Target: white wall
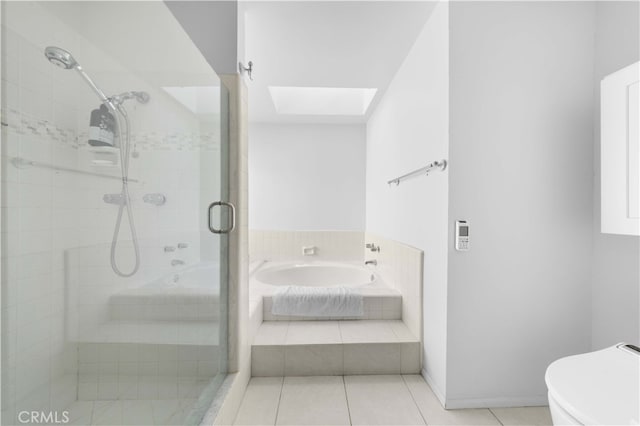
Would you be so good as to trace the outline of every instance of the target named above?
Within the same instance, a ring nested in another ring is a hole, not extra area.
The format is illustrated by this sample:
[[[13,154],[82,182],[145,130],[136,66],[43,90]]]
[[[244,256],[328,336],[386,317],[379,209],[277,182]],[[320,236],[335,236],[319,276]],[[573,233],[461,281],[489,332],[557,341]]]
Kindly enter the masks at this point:
[[[249,203],[251,207],[249,223],[249,229],[278,230],[345,230],[364,231],[365,165],[365,125],[285,124],[253,124],[249,130]]]
[[[594,228],[593,292],[592,315],[592,349],[599,349],[623,341],[639,344],[640,338],[640,238],[633,236],[600,234],[600,145],[599,106],[600,80],[605,76],[640,59],[640,4],[636,2],[598,2],[596,20],[596,46],[594,91],[595,95],[594,158]]]
[[[468,219],[471,224],[471,251],[464,253],[454,251],[452,237],[449,243],[448,332],[447,365],[447,407],[490,406],[546,403],[545,369],[554,359],[590,350],[590,332],[592,215],[593,73],[594,2],[453,2],[450,7],[450,193],[450,238],[455,219]]]
[[[399,186],[387,186],[387,180],[424,166],[432,161],[448,157],[448,3],[440,3],[436,7],[369,121],[367,127],[367,184],[366,225],[369,232],[416,247],[424,251],[424,317],[423,338],[424,344],[423,363],[432,385],[441,396],[445,391],[446,351],[447,219],[448,172],[436,172],[427,177],[419,177],[406,181]]]

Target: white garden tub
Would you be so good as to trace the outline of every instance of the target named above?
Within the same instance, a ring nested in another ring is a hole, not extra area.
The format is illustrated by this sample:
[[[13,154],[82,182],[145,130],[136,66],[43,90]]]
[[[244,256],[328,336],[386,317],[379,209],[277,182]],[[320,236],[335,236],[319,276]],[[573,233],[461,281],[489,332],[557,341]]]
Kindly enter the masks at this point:
[[[288,262],[268,263],[264,265],[255,272],[254,279],[263,284],[274,286],[296,286],[319,287],[334,287],[338,286],[351,287],[358,287],[372,284],[378,280],[377,274],[363,266],[349,263],[335,262],[318,262]]]

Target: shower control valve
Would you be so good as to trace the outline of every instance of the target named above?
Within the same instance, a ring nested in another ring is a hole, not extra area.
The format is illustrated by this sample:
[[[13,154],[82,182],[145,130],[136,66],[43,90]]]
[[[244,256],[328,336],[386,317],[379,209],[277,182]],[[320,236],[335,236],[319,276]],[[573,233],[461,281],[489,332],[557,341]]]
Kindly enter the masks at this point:
[[[104,194],[103,199],[104,202],[108,204],[125,205],[126,203],[125,197],[123,197],[122,193],[117,193],[119,194]]]
[[[178,243],[177,246],[178,249],[182,249],[187,248],[190,246],[186,243]]]
[[[368,243],[364,246],[369,249],[371,250],[369,251],[376,252],[380,252],[380,246],[377,246],[373,243]]]
[[[165,204],[166,202],[166,198],[164,194],[158,193],[148,193],[143,196],[143,200],[145,203],[152,204],[156,206],[161,206]]]
[[[173,246],[165,246],[164,248],[164,252],[166,253],[171,252],[173,252],[177,249]]]

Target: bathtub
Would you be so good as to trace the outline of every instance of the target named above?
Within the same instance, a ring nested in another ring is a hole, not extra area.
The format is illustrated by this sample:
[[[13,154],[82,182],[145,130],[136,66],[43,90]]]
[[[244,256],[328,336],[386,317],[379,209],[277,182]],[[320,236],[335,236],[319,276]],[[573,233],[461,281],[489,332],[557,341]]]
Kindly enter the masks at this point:
[[[375,284],[378,278],[376,273],[359,264],[339,262],[327,262],[315,261],[313,262],[290,262],[266,263],[254,272],[253,278],[260,283],[272,286],[296,286],[319,287],[334,287],[338,286],[353,287],[360,287]]]

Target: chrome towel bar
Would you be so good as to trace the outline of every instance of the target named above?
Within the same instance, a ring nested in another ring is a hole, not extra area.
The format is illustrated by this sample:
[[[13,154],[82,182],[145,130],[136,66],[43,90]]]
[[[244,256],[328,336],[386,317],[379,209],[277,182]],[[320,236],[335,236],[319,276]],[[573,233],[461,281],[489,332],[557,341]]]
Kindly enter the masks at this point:
[[[447,161],[444,159],[439,161],[435,161],[422,168],[418,169],[406,174],[391,180],[387,182],[389,185],[394,184],[399,185],[403,181],[410,178],[423,174],[428,175],[432,171],[436,170],[443,171],[447,168]]]

